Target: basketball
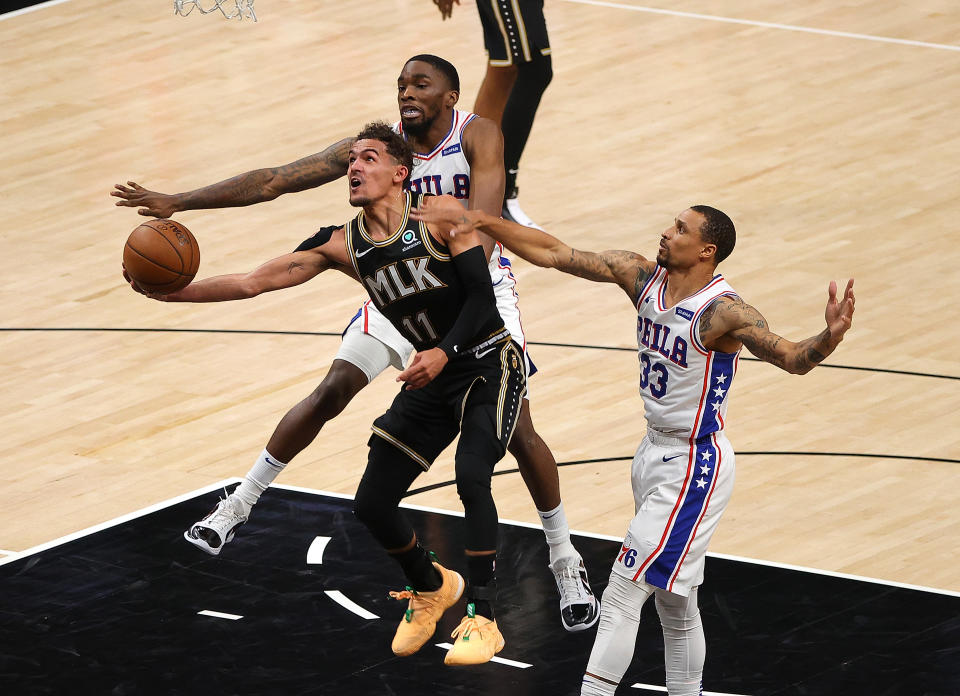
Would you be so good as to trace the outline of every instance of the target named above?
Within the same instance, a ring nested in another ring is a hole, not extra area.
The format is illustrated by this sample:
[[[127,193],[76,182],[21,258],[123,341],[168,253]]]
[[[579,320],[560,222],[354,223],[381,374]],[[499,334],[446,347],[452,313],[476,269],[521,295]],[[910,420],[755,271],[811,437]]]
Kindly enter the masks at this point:
[[[170,219],[155,219],[140,225],[132,231],[127,240],[123,252],[123,263],[130,278],[144,291],[163,294],[174,292],[187,286],[196,275],[199,265],[200,255],[198,243],[192,233],[180,223]]]

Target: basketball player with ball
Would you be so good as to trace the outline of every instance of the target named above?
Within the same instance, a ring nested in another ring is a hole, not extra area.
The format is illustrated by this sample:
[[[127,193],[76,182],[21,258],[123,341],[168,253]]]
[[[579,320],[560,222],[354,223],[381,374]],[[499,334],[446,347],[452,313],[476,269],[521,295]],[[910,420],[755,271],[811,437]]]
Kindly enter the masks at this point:
[[[495,122],[455,108],[461,89],[456,67],[440,57],[424,54],[407,60],[397,80],[400,121],[394,125],[415,151],[409,188],[418,193],[451,194],[469,208],[499,214],[504,194],[503,139]],[[321,384],[283,417],[264,449],[240,485],[205,518],[191,526],[185,538],[208,553],[219,554],[241,524],[246,522],[262,493],[296,455],[314,440],[325,423],[339,415],[356,394],[391,365],[403,370],[413,347],[379,312],[374,302],[367,302],[360,308],[345,331],[341,347]],[[594,625],[599,612],[581,556],[573,545],[560,493],[559,477],[555,458],[533,425],[529,399],[524,397],[516,430],[509,446],[540,517],[549,548],[549,562],[559,594],[562,626],[568,631],[583,631]],[[331,182],[346,174],[352,138],[346,138],[315,154],[277,168],[254,170],[196,190],[173,195],[150,191],[133,182],[116,186],[112,194],[121,199],[116,205],[140,208],[140,214],[168,218],[179,211],[250,205]],[[481,234],[500,314],[526,355],[526,342],[520,319],[515,277],[498,243]]]
[[[504,455],[518,418],[527,378],[522,348],[512,337],[498,311],[487,265],[488,256],[478,234],[468,233],[453,238],[428,225],[412,221],[408,215],[424,195],[404,189],[412,169],[412,152],[404,139],[383,122],[365,126],[350,149],[348,171],[350,204],[363,210],[344,226],[329,229],[309,239],[302,249],[271,260],[251,272],[206,278],[170,294],[146,293],[149,297],[170,302],[205,302],[243,299],[303,283],[332,268],[360,282],[384,317],[417,351],[397,380],[405,382],[388,411],[373,422],[367,466],[355,496],[354,513],[403,570],[409,588],[391,595],[408,603],[391,647],[397,656],[413,655],[430,639],[442,614],[466,593],[467,614],[454,633],[455,643],[444,659],[450,665],[487,663],[506,644],[495,619],[496,585],[495,577],[498,519],[490,485],[494,466]],[[434,561],[399,508],[400,501],[419,474],[424,472],[459,433],[455,462],[457,490],[464,507],[467,579]]]
[[[743,346],[760,359],[793,374],[806,374],[834,351],[851,325],[855,302],[852,278],[840,298],[835,281],[829,284],[823,331],[797,343],[771,332],[762,314],[740,297],[716,268],[733,250],[737,234],[730,217],[713,207],[697,205],[682,211],[660,235],[658,252],[654,260],[629,251],[590,252],[574,249],[549,234],[475,211],[465,211],[445,196],[426,200],[424,208],[411,212],[414,218],[454,234],[483,231],[529,262],[597,282],[616,284],[626,293],[637,315],[640,384],[648,430],[633,459],[631,480],[636,507],[605,589],[597,633],[581,687],[580,696],[613,696],[633,658],[642,606],[653,595],[664,636],[666,691],[671,696],[700,696],[706,645],[696,596],[703,580],[706,549],[733,492],[735,455],[724,430],[730,390]]]

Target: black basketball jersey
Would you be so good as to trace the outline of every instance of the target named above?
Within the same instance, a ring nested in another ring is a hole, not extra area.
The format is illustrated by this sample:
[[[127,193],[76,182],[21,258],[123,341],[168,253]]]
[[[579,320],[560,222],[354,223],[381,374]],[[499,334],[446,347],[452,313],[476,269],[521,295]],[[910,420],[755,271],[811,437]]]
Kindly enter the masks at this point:
[[[451,328],[460,314],[466,294],[448,248],[431,237],[425,225],[409,219],[410,208],[418,205],[422,195],[405,191],[405,205],[401,224],[389,238],[382,241],[374,241],[366,231],[363,211],[345,225],[345,236],[348,253],[359,278],[378,309],[419,352],[435,347]],[[482,326],[471,343],[478,344],[504,328],[498,314],[494,312],[499,325]]]

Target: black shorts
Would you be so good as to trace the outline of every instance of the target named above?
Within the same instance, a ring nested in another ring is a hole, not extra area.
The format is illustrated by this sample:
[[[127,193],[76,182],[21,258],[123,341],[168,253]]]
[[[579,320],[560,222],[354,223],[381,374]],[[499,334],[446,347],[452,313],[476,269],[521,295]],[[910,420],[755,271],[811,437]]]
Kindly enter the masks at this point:
[[[550,55],[551,50],[543,10],[543,0],[476,0],[483,30],[485,46],[490,66],[506,66],[533,61],[540,56]]]
[[[502,457],[513,433],[526,387],[524,360],[521,348],[509,339],[481,352],[480,356],[465,354],[450,361],[436,378],[424,387],[416,390],[401,389],[387,412],[375,420],[372,427],[374,437],[381,437],[405,453],[426,471],[452,441],[464,426],[483,430],[483,436],[497,442]]]

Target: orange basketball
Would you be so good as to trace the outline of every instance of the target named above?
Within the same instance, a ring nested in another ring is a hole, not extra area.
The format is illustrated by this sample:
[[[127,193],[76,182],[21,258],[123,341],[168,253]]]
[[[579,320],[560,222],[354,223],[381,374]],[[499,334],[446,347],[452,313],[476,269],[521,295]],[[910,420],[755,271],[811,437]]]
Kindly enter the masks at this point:
[[[200,254],[197,240],[185,226],[171,219],[156,219],[141,224],[130,233],[123,251],[123,262],[129,276],[145,291],[163,294],[174,292],[187,286],[194,279],[199,266]]]

